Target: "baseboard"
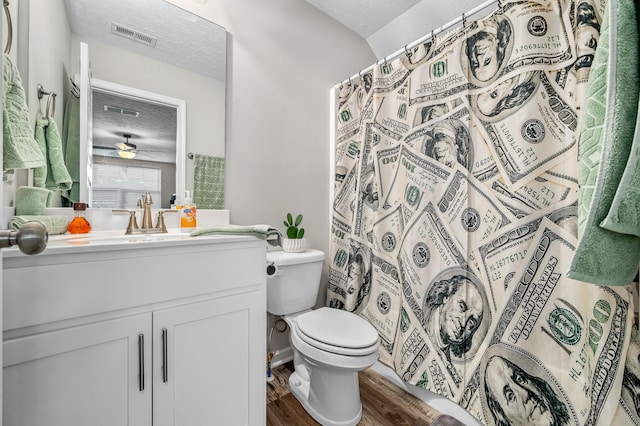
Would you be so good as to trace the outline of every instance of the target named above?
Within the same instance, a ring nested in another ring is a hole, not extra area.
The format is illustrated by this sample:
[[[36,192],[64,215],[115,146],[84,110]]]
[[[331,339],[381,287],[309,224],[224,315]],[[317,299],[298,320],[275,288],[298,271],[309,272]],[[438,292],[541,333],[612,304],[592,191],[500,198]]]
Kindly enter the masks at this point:
[[[271,368],[274,368],[292,360],[293,360],[293,352],[292,347],[288,346],[280,349],[275,352],[271,361]]]

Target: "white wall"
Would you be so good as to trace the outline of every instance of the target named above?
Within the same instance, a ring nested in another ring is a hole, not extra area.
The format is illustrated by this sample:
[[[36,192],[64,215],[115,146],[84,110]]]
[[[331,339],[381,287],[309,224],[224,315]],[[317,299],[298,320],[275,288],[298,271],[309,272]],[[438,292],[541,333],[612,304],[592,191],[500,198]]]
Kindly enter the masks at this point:
[[[329,89],[343,78],[369,65],[376,59],[363,39],[305,2],[297,0],[222,0],[214,20],[229,31],[227,83],[227,145],[226,206],[231,212],[231,222],[237,224],[268,223],[281,229],[286,212],[305,214],[303,223],[311,247],[327,251],[329,234],[328,204],[329,172]]]
[[[226,28],[228,32],[227,107],[226,206],[230,211],[231,223],[243,225],[265,223],[283,230],[283,220],[288,211],[304,214],[303,224],[310,246],[327,252],[329,237],[328,207],[329,203],[329,89],[340,81],[373,63],[376,59],[365,40],[302,0],[222,0],[199,5],[190,1],[190,6],[201,7],[198,13]],[[286,336],[274,336],[274,348],[287,346]],[[324,278],[318,303],[324,303],[326,282]]]

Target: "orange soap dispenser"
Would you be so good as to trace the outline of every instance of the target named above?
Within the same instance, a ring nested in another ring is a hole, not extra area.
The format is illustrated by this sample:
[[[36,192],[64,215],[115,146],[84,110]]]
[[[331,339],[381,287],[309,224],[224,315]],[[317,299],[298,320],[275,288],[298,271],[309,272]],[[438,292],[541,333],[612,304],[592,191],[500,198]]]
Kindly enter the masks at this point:
[[[73,203],[73,208],[75,216],[68,225],[67,231],[72,234],[80,234],[89,233],[91,229],[91,225],[85,217],[86,203],[75,202],[77,203]]]
[[[180,219],[181,229],[189,231],[195,230],[197,225],[196,216],[196,205],[192,201],[190,191],[186,190],[185,193],[185,197],[180,208]]]

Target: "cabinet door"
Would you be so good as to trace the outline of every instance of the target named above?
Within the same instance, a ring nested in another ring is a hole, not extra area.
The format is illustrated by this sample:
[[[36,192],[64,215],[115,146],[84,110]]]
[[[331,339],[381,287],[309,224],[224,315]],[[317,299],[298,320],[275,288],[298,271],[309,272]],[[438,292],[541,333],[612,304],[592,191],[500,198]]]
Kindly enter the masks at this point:
[[[151,376],[150,368],[151,364],[151,313],[138,315],[84,325],[3,342],[3,420],[5,426],[39,426],[102,425],[106,426],[133,425],[151,425],[152,401]]]
[[[265,375],[266,345],[265,330],[266,326],[265,291],[255,291],[248,293],[200,302],[153,312],[154,346],[154,426],[233,425],[259,425],[265,423],[265,402],[266,388]]]

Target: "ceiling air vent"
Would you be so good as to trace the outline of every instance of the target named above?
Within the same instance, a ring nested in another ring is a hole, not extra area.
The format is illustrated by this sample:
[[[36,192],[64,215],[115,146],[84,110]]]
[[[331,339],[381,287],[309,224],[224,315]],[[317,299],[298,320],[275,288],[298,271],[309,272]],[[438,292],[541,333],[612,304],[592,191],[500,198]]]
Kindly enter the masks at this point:
[[[119,24],[111,22],[111,32],[116,35],[122,36],[122,37],[142,43],[151,47],[155,47],[157,40],[156,38],[151,36],[129,28]]]
[[[139,112],[138,111],[130,110],[118,107],[108,105],[104,105],[104,111],[116,113],[130,116],[134,117],[138,117],[139,116]]]

